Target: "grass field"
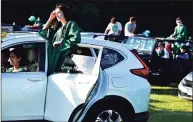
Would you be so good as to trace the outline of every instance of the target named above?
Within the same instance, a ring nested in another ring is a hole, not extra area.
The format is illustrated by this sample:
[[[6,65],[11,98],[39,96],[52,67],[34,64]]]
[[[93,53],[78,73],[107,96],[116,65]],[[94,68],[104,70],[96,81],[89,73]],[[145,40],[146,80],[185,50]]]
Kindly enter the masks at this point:
[[[151,96],[150,107],[150,117],[148,122],[192,122],[193,120],[192,105],[192,101],[184,99],[178,98],[177,93],[177,87],[166,87],[152,86]]]

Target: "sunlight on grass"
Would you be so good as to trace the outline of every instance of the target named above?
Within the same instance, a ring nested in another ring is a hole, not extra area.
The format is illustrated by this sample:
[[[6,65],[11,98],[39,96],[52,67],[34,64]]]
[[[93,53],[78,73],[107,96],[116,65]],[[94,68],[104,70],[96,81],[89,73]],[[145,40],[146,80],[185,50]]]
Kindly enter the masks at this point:
[[[177,88],[167,87],[161,87],[153,86],[152,89],[152,93],[150,99],[151,97],[150,104],[150,117],[149,122],[191,122],[192,120],[192,101],[184,99],[178,98],[177,93]]]

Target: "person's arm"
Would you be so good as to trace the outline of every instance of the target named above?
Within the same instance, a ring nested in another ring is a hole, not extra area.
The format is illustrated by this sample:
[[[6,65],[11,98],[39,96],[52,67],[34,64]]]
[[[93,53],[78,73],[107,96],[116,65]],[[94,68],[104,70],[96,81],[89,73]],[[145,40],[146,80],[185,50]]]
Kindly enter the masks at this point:
[[[186,40],[187,38],[188,32],[186,27],[183,27],[181,31],[179,33],[176,38],[176,40]]]
[[[174,29],[173,35],[172,33],[170,37],[173,37],[177,35],[177,25]]]
[[[52,21],[56,16],[55,11],[55,9],[50,15],[49,19],[48,20],[43,28],[44,29],[42,30],[47,29],[49,28]]]
[[[135,23],[133,28],[132,26],[132,33],[134,34],[136,29],[136,25]]]
[[[122,26],[120,22],[117,22],[118,26],[118,35],[121,35],[122,30]]]
[[[108,34],[110,30],[110,25],[111,27],[110,22],[105,30],[105,35],[107,35]]]
[[[128,33],[129,36],[133,36],[134,34],[128,29],[131,28],[132,29],[129,23],[127,26],[127,29],[126,29]]]
[[[54,31],[50,29],[49,30],[52,21],[54,20],[55,16],[55,11],[53,11],[50,15],[49,19],[48,20],[42,30],[39,32],[38,33],[41,37],[49,41],[50,40],[52,39],[54,35],[56,30]]]
[[[42,30],[50,28],[50,25],[53,19],[51,19],[49,18]]]

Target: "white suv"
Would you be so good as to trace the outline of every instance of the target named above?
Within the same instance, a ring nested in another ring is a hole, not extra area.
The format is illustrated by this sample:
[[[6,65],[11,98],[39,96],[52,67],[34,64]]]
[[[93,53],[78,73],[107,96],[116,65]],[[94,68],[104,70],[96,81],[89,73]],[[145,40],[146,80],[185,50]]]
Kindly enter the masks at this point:
[[[114,122],[147,121],[149,116],[148,112],[150,96],[150,85],[146,79],[149,71],[148,67],[144,63],[134,52],[129,50],[124,44],[113,42],[82,37],[80,44],[73,48],[71,53],[66,56],[61,58],[58,64],[57,69],[54,74],[47,76],[47,49],[46,51],[47,42],[39,36],[33,33],[11,33],[2,39],[2,47],[1,52],[2,56],[1,60],[2,62],[1,66],[2,74],[2,121],[23,120],[44,120],[62,122],[104,122],[105,120]],[[9,48],[19,48],[23,52],[22,61],[22,65],[25,69],[25,72],[5,72],[11,66],[8,62],[9,56]]]

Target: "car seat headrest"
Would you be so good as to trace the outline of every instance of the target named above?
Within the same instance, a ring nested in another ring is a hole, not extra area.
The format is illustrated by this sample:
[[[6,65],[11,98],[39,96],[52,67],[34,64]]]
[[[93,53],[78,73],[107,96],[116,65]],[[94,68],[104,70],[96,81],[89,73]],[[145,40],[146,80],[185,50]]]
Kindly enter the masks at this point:
[[[37,54],[35,50],[33,49],[29,49],[28,52],[28,60],[31,62],[35,61],[37,57]]]

